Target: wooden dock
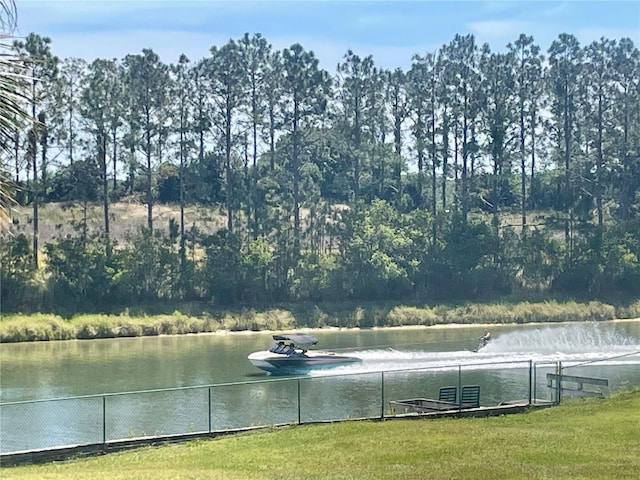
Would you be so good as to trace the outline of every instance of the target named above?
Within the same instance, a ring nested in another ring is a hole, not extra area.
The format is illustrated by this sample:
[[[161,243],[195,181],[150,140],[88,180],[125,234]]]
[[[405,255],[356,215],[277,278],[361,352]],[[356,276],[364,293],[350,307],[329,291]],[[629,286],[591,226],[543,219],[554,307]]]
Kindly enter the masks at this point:
[[[388,402],[393,413],[388,417],[399,418],[422,418],[427,417],[431,418],[452,417],[481,417],[496,416],[523,412],[534,409],[545,408],[551,407],[556,404],[550,401],[538,399],[531,402],[525,399],[502,402],[498,405],[490,406],[467,407],[458,405],[442,405],[442,403],[436,400],[424,399],[413,399],[416,400],[423,400],[419,403],[411,404],[404,401],[396,401]]]

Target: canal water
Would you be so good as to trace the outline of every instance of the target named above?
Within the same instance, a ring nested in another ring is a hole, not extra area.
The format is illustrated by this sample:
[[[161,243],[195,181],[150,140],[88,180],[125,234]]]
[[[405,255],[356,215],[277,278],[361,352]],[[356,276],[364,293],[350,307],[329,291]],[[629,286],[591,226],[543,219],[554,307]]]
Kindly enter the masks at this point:
[[[461,381],[459,372],[464,371],[464,382],[483,385],[483,403],[528,397],[528,365],[547,365],[547,370],[540,370],[534,397],[548,397],[543,372],[552,372],[555,362],[561,362],[569,374],[608,378],[613,389],[640,385],[640,320],[610,322],[539,325],[497,325],[491,327],[493,341],[479,352],[473,352],[484,328],[459,326],[357,330],[320,330],[311,332],[319,339],[318,348],[348,353],[361,358],[363,363],[313,372],[307,377],[305,402],[325,413],[309,413],[309,420],[335,417],[335,410],[344,409],[346,417],[367,416],[380,409],[380,374],[387,380],[382,395],[383,409],[389,399],[437,394],[436,387]],[[12,404],[16,402],[114,393],[259,381],[274,378],[250,364],[246,357],[252,352],[269,348],[272,344],[271,333],[253,332],[29,343],[3,344],[0,349],[0,404],[11,404],[0,409],[0,452],[63,444],[73,432],[51,427],[51,440],[31,441],[30,436],[47,437],[47,428],[20,426],[28,421],[45,423],[66,414],[71,424],[79,414],[73,403],[43,402],[37,404],[37,411]],[[275,402],[292,408],[269,423],[295,421],[294,391],[268,382],[260,385],[207,389],[213,397],[204,403],[214,405],[213,429],[236,428],[234,416],[247,416],[247,408],[263,414]],[[138,435],[130,426],[141,416],[169,416],[190,401],[183,395],[171,395],[159,401],[156,393],[113,397],[109,406],[110,439]],[[195,422],[185,417],[189,430],[199,431],[208,429],[205,420]],[[94,417],[100,405],[93,405],[87,414],[86,425],[99,423]],[[429,379],[416,375],[414,371],[429,372]],[[162,426],[163,434],[172,427]]]

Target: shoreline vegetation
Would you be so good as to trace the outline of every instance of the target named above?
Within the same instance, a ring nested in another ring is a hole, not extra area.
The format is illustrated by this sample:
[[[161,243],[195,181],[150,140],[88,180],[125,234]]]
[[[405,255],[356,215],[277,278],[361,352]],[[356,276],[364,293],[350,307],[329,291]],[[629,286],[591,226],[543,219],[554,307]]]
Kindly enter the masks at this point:
[[[170,313],[132,312],[127,309],[118,314],[78,314],[66,317],[55,313],[9,314],[0,316],[0,343],[82,339],[92,339],[223,332],[250,332],[332,328],[359,328],[455,325],[488,325],[602,321],[640,318],[640,300],[623,306],[597,301],[584,302],[554,301],[426,306],[415,306],[399,304],[339,304],[323,305],[313,304],[261,309],[247,308],[196,312],[193,306],[185,306]]]

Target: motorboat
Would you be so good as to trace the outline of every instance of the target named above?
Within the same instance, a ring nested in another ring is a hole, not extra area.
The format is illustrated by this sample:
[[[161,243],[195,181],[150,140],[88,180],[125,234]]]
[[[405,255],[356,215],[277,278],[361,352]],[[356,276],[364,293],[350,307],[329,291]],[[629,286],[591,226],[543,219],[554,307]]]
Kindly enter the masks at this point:
[[[249,361],[255,366],[272,374],[287,375],[305,374],[313,369],[326,368],[361,363],[360,358],[330,351],[310,350],[308,349],[318,343],[317,337],[307,334],[274,334],[273,338],[277,344],[267,351],[260,351],[252,353],[248,356]]]

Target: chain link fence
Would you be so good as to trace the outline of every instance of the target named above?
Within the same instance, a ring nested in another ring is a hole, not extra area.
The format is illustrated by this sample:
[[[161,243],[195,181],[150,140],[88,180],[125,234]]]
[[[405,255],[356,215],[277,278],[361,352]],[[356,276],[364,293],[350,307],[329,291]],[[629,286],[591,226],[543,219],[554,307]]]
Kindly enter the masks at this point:
[[[157,439],[174,435],[205,434],[240,430],[259,427],[357,419],[380,419],[408,413],[419,414],[414,411],[399,411],[391,405],[404,399],[437,399],[441,387],[454,387],[457,392],[470,385],[479,387],[479,410],[508,405],[534,406],[554,404],[569,396],[605,395],[613,391],[640,386],[640,351],[626,356],[564,365],[560,363],[506,362],[435,367],[416,370],[386,371],[341,375],[271,378],[257,381],[74,397],[0,404],[0,455],[73,446],[93,445],[135,439]],[[607,384],[571,382],[577,378],[600,379],[605,375]]]

